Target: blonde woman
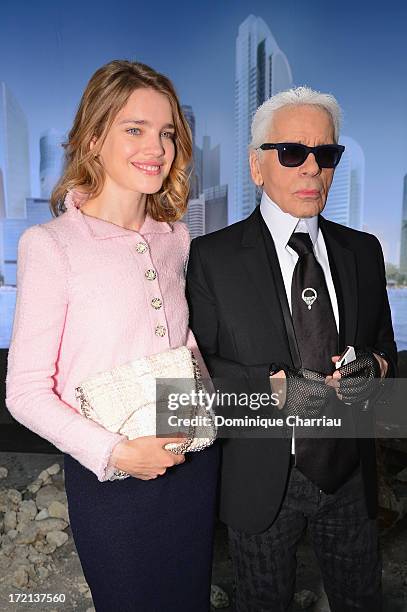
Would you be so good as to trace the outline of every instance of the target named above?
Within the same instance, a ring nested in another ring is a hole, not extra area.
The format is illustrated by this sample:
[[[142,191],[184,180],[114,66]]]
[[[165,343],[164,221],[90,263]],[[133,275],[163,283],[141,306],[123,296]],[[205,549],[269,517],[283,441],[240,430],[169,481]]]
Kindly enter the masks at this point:
[[[64,452],[65,482],[72,531],[86,580],[90,587],[97,612],[171,612],[182,608],[202,612],[209,610],[212,543],[218,458],[217,444],[199,453],[178,456],[163,447],[170,440],[149,436],[130,441],[124,436],[109,431],[80,415],[74,388],[90,376],[140,357],[185,345],[193,348],[203,369],[204,365],[188,325],[188,309],[184,294],[184,276],[189,247],[187,226],[179,221],[186,209],[188,190],[187,170],[191,157],[191,136],[171,81],[144,64],[115,60],[97,70],[90,80],[83,95],[66,146],[66,163],[64,172],[51,197],[54,220],[28,229],[20,238],[18,258],[18,290],[7,377],[7,407],[18,421],[48,440]],[[125,480],[108,480],[116,468],[133,475]]]

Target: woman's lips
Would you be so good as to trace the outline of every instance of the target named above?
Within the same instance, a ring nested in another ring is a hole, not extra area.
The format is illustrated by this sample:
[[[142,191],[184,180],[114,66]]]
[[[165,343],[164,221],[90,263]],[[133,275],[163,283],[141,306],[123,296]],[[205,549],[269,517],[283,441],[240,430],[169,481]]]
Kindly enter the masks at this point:
[[[145,163],[131,162],[133,166],[137,168],[139,170],[144,174],[148,175],[153,176],[159,175],[161,172],[161,164]]]

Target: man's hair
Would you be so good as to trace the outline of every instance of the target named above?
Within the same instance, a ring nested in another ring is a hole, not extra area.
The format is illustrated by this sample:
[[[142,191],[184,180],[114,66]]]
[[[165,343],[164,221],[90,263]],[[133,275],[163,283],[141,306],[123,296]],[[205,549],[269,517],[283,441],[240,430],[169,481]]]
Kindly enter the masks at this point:
[[[286,106],[314,105],[326,110],[329,114],[332,120],[334,135],[334,141],[338,143],[340,125],[342,112],[337,101],[333,95],[319,92],[305,86],[293,88],[278,93],[268,99],[258,108],[253,117],[251,127],[251,132],[252,138],[249,147],[251,149],[256,149],[267,140],[275,111]]]

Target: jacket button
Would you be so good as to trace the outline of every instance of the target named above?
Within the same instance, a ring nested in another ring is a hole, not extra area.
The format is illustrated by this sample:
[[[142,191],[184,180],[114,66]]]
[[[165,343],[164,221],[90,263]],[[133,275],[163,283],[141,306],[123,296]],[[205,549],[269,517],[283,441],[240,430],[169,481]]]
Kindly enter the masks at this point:
[[[155,329],[155,335],[161,337],[165,336],[166,332],[166,328],[162,325],[157,325]]]
[[[160,298],[156,297],[151,300],[151,304],[154,309],[160,309],[162,305],[162,301]]]
[[[148,249],[148,247],[146,243],[144,242],[140,242],[136,244],[136,251],[141,254],[145,253]]]
[[[155,270],[153,269],[149,269],[145,271],[145,276],[147,280],[155,280],[157,275]]]

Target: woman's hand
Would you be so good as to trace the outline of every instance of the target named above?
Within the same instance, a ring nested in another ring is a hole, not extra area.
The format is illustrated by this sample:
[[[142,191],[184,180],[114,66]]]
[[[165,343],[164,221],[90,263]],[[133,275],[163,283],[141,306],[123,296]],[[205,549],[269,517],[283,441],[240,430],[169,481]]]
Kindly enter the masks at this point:
[[[154,479],[161,475],[165,474],[167,468],[177,465],[185,461],[185,456],[182,454],[176,454],[162,447],[171,442],[180,443],[180,438],[157,438],[154,436],[145,436],[130,440],[124,440],[118,443],[114,448],[109,461],[109,467],[113,466],[118,469],[122,470],[134,477],[144,480]]]

